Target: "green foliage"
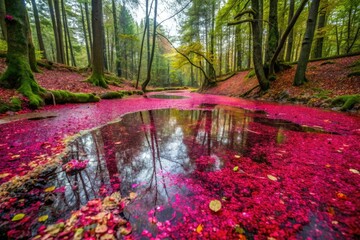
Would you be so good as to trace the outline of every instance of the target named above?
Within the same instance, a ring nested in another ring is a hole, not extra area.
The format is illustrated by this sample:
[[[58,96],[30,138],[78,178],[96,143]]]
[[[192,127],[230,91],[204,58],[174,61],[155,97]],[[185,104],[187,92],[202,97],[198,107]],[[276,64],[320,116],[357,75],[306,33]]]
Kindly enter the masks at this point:
[[[94,94],[82,93],[74,93],[63,90],[53,90],[55,91],[50,91],[54,98],[56,103],[81,103],[96,102],[100,101],[100,98]],[[46,99],[47,103],[51,103],[52,102],[52,98],[48,98]]]
[[[318,92],[315,94],[314,95],[315,98],[324,99],[330,98],[329,97],[329,96],[332,92],[330,90],[326,90],[319,88],[314,88],[313,90]]]
[[[342,104],[341,108],[339,109],[342,111],[346,111],[351,109],[355,106],[353,105],[360,103],[360,94],[355,94],[357,95],[346,95],[340,96],[334,99],[333,100],[331,104],[333,106],[337,106]]]

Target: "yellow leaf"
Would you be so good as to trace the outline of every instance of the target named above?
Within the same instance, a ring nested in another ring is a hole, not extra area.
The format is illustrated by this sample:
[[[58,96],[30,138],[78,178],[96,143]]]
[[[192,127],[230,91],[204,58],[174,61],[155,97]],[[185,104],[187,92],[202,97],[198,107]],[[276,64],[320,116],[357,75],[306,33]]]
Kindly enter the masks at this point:
[[[52,186],[47,188],[43,191],[47,192],[51,192],[55,190],[57,188],[54,186]]]
[[[26,215],[22,213],[18,213],[20,214],[17,214],[13,217],[11,221],[18,221],[22,220],[25,216]]]
[[[218,200],[212,200],[211,202],[210,200],[209,207],[213,212],[217,212],[221,209],[222,205],[221,207],[221,202]]]
[[[238,165],[237,167],[236,165],[233,169],[234,172],[237,172],[239,169]]]
[[[16,159],[21,157],[21,155],[15,155],[11,156],[12,159]]]
[[[5,178],[11,174],[8,173],[4,173],[0,174],[0,179]]]
[[[358,170],[354,169],[349,169],[349,171],[356,174],[360,174],[360,172]],[[1,178],[1,177],[0,176],[0,178]]]
[[[273,181],[277,181],[277,178],[275,176],[271,175],[267,175],[268,179],[272,180]]]
[[[196,229],[196,232],[200,234],[201,233],[203,229],[203,225],[201,224],[199,224]]]
[[[137,196],[138,195],[134,192],[130,192],[129,197],[131,200],[135,199]]]
[[[44,222],[48,219],[48,215],[44,215],[38,218],[38,222]]]
[[[103,233],[107,232],[108,228],[106,225],[102,224],[103,225],[99,224],[98,224],[95,229],[95,233],[99,234],[103,234]]]
[[[241,158],[241,156],[239,155],[235,155],[233,156],[237,159]]]

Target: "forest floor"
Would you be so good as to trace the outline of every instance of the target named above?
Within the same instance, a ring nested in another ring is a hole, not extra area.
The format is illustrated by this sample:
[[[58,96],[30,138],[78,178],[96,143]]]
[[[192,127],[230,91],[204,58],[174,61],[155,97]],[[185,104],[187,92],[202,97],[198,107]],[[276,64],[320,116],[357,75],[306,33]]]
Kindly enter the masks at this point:
[[[296,69],[296,65],[277,74],[277,79],[271,82],[270,90],[265,93],[259,93],[259,87],[250,92],[248,91],[259,85],[255,76],[248,77],[250,71],[242,71],[229,79],[218,83],[217,86],[207,90],[204,93],[237,97],[243,97],[247,93],[245,97],[265,101],[303,104],[308,106],[324,108],[332,108],[339,111],[340,107],[331,107],[331,100],[342,95],[352,95],[360,93],[360,76],[348,76],[354,69],[354,64],[357,69],[360,59],[360,55],[356,56],[339,58],[328,60],[322,60],[309,63],[307,73],[308,82],[302,86],[296,87],[292,85]],[[54,64],[51,70],[40,67],[41,73],[35,73],[35,77],[39,84],[43,88],[51,90],[65,90],[73,92],[92,93],[99,95],[111,91],[116,91],[125,90],[130,91],[135,90],[132,82],[124,79],[116,86],[110,84],[108,89],[94,86],[85,81],[90,73],[85,71],[81,73],[75,69],[67,67],[63,65]],[[0,88],[0,102],[9,102],[12,96],[16,96],[20,97],[16,90],[12,90]],[[6,68],[6,63],[4,57],[0,61],[0,73],[4,72]],[[360,103],[358,103],[351,109],[356,112],[360,112]],[[30,111],[26,106],[22,106],[24,110],[18,113]]]
[[[360,76],[348,76],[360,62],[360,55],[340,58],[335,59],[310,62],[306,74],[308,82],[301,86],[293,86],[293,81],[296,69],[296,64],[289,69],[283,71],[277,74],[277,79],[271,82],[271,87],[266,93],[260,94],[259,87],[247,94],[245,98],[253,98],[266,101],[277,102],[297,103],[314,107],[331,108],[331,100],[342,95],[352,95],[360,93]],[[203,93],[223,95],[235,97],[241,97],[259,84],[255,76],[248,77],[249,71],[243,71],[225,81],[217,83],[217,86],[207,90]],[[359,112],[360,108],[360,104],[358,103],[353,107],[353,111]],[[338,110],[340,107],[333,107],[334,110]]]

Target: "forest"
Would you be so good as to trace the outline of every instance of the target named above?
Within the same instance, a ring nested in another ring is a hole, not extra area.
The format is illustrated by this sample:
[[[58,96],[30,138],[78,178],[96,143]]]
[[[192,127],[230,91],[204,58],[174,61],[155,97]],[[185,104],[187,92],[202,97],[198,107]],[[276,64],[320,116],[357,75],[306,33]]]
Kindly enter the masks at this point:
[[[269,239],[358,239],[360,235],[360,114],[360,0],[60,0],[0,0],[0,239]]]

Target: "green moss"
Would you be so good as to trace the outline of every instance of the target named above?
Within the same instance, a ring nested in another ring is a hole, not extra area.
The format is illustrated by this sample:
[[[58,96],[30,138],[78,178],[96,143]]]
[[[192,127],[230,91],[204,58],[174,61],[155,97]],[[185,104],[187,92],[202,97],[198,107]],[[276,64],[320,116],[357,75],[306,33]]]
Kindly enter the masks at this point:
[[[122,98],[124,95],[124,93],[120,92],[108,92],[103,94],[99,97],[102,99],[111,99]]]
[[[340,96],[334,99],[333,100],[331,104],[333,106],[337,106],[342,104],[341,108],[339,109],[342,111],[346,111],[352,109],[355,104],[360,103],[360,94],[356,94],[358,95],[346,95]]]
[[[54,97],[56,103],[81,103],[96,102],[100,101],[100,98],[94,94],[82,93],[74,93],[62,90],[53,90],[55,91],[50,91]],[[53,99],[52,100],[52,96],[46,98],[47,103],[52,103]]]
[[[105,77],[99,74],[95,74],[93,73],[87,80],[87,82],[91,83],[96,86],[99,86],[104,88],[108,88],[105,78]]]
[[[249,72],[246,76],[246,78],[251,78],[255,76],[256,75],[255,70],[253,70],[249,71]]]
[[[16,112],[20,110],[21,110],[22,106],[21,105],[21,100],[17,97],[12,97],[9,103],[7,103],[0,101],[0,113],[4,113],[8,111],[12,111]]]
[[[314,88],[312,89],[318,93],[314,94],[314,97],[320,99],[325,99],[329,98],[329,96],[332,92],[329,90],[327,90],[319,88]]]

